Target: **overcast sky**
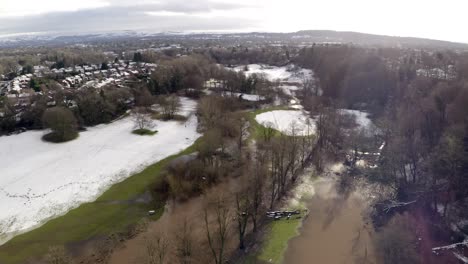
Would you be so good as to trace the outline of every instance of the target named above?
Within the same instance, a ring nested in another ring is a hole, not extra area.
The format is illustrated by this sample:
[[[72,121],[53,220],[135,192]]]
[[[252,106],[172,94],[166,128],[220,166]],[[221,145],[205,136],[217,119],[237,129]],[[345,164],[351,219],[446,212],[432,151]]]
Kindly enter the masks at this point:
[[[314,0],[140,0],[0,0],[0,35],[35,32],[74,33],[86,33],[122,30],[161,31],[204,31],[227,32],[263,31],[274,32],[288,32],[311,29],[326,29],[403,36],[422,37],[468,43],[468,33],[466,26],[465,14],[468,9],[468,1],[463,0]]]

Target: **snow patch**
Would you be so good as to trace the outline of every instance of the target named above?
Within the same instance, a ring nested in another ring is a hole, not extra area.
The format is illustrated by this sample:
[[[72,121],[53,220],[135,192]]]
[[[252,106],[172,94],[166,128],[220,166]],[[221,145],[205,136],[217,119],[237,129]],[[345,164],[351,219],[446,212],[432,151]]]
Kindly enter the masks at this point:
[[[314,120],[308,117],[305,111],[287,110],[276,110],[274,111],[267,112],[257,115],[255,118],[258,123],[264,126],[270,126],[275,129],[285,134],[290,135],[294,134],[303,136],[304,135],[308,135],[315,134],[316,130],[316,126]],[[293,133],[292,129],[293,125],[295,130]]]
[[[265,97],[263,96],[253,94],[237,93],[228,93],[228,95],[234,96],[238,98],[240,98],[247,101],[256,102],[260,101],[265,100]]]

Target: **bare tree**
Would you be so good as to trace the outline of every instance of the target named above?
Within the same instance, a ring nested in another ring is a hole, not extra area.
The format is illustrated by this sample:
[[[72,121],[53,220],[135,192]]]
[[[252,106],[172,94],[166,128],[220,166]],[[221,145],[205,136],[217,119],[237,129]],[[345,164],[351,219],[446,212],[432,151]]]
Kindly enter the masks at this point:
[[[316,84],[315,85],[315,80],[312,76],[308,75],[304,75],[301,79],[303,85],[302,89],[303,95],[304,97],[311,96],[319,96],[319,90]]]
[[[251,202],[248,195],[245,195],[238,193],[235,194],[236,198],[236,204],[237,214],[236,216],[238,233],[239,237],[239,249],[243,250],[245,247],[245,234],[247,227],[248,221],[250,214]]]
[[[154,127],[154,123],[149,114],[145,108],[139,107],[140,108],[136,108],[133,113],[133,118],[135,126],[136,129],[140,129],[141,130],[146,129],[150,129]]]
[[[260,151],[257,151],[253,170],[252,177],[249,177],[249,189],[247,193],[250,197],[250,217],[252,220],[253,228],[253,232],[257,231],[258,222],[258,218],[263,204],[264,188],[264,179],[267,173],[267,170],[265,164],[265,158]]]
[[[65,248],[62,246],[54,246],[49,248],[48,252],[46,255],[46,262],[50,264],[68,264],[72,263],[72,262],[70,258],[67,254]]]
[[[269,142],[274,135],[275,133],[274,124],[271,122],[267,122],[262,124],[262,133],[263,139],[265,142]]]
[[[174,95],[169,95],[171,96],[161,96],[158,98],[158,102],[161,107],[162,113],[163,118],[167,120],[173,119],[175,116],[180,107],[180,98]]]
[[[306,124],[307,128],[305,134],[299,139],[300,143],[300,161],[301,167],[307,166],[306,165],[306,164],[312,157],[313,152],[313,148],[315,144],[315,138],[313,125],[311,120],[309,119],[308,118]]]
[[[208,96],[201,99],[198,108],[198,112],[202,123],[206,129],[211,129],[217,127],[220,123],[220,121],[224,116],[226,109],[223,104],[223,98],[216,96]]]
[[[161,264],[165,263],[165,258],[167,254],[169,244],[167,239],[165,235],[161,234],[158,234],[154,237],[148,238],[145,242],[146,249],[147,263],[150,264]]]
[[[229,226],[230,212],[225,200],[221,197],[217,197],[213,205],[213,209],[215,217],[214,222],[210,223],[209,219],[209,215],[208,208],[205,208],[204,212],[204,216],[206,232],[208,243],[214,260],[216,264],[224,263],[226,242],[228,237],[229,230]]]
[[[188,224],[187,219],[184,219],[183,227],[182,228],[178,234],[176,234],[176,254],[181,264],[188,264],[192,263],[193,255],[193,241],[191,229],[191,226]]]
[[[236,116],[235,115],[234,119],[238,135],[237,142],[238,149],[239,155],[239,162],[241,162],[242,158],[242,152],[243,144],[249,134],[249,123],[245,117],[241,114]]]
[[[377,255],[381,262],[385,264],[401,263],[403,264],[408,263],[417,263],[417,254],[415,246],[415,237],[413,233],[413,230],[409,224],[408,217],[399,215],[396,215],[382,231],[377,234],[375,243]]]

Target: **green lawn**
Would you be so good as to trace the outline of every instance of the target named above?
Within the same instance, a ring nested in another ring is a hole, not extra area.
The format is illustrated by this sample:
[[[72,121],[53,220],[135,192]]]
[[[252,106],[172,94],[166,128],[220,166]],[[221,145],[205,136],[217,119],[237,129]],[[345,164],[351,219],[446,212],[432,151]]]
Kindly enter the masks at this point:
[[[282,263],[283,257],[288,245],[288,241],[298,235],[298,229],[302,221],[303,214],[299,219],[297,216],[288,220],[284,219],[276,221],[273,221],[266,226],[268,230],[260,250],[257,252],[248,256],[243,260],[242,264],[262,264],[269,263],[278,264]]]
[[[298,228],[302,221],[302,217],[295,216],[288,220],[283,219],[276,221],[272,221],[269,225],[270,229],[263,246],[261,251],[257,258],[262,261],[272,263],[282,263],[283,255],[287,248],[288,241],[292,238],[298,235]]]
[[[101,236],[110,234],[114,232],[124,231],[128,226],[137,222],[145,216],[148,209],[158,209],[160,214],[162,211],[164,201],[154,201],[154,204],[147,205],[139,204],[120,203],[117,201],[125,201],[137,197],[147,191],[148,187],[157,180],[162,168],[171,160],[179,156],[193,152],[201,138],[196,143],[180,153],[169,157],[128,178],[122,182],[114,185],[102,195],[94,202],[82,204],[77,208],[64,215],[49,221],[41,227],[16,237],[0,247],[0,263],[11,264],[21,263],[30,258],[37,258],[45,254],[50,246],[63,245],[88,239],[97,236]]]

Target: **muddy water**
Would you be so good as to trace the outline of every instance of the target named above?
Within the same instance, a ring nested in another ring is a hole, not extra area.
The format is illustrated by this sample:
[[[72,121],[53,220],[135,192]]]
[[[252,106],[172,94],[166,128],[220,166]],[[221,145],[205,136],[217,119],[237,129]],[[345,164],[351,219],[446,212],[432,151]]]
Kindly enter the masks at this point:
[[[303,225],[300,230],[300,235],[289,241],[289,245],[284,257],[284,263],[289,264],[305,264],[318,263],[322,264],[365,263],[375,263],[371,239],[372,233],[372,228],[367,224],[363,217],[366,207],[364,199],[360,196],[358,191],[347,196],[337,194],[334,182],[333,180],[321,179],[314,184],[315,194],[307,201],[309,212],[308,217],[304,220]]]

